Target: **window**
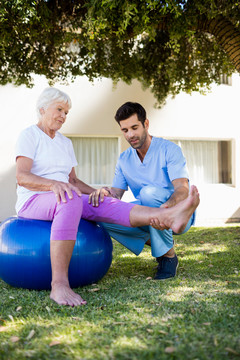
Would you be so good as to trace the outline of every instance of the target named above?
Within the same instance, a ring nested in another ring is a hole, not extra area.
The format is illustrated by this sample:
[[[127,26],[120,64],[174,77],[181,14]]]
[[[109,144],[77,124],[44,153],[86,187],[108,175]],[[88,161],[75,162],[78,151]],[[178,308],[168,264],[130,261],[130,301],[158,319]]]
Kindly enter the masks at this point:
[[[215,184],[217,183],[232,184],[232,142],[224,140],[225,141],[208,141],[186,140],[171,140],[180,146],[184,155],[186,159],[189,172],[190,179],[192,183],[206,183]]]
[[[220,84],[222,84],[232,86],[232,76],[229,76],[225,74],[221,74],[223,75],[220,75]]]
[[[78,178],[85,182],[89,184],[98,186],[103,185],[111,185],[114,175],[116,163],[119,155],[119,150],[118,137],[73,137],[68,136],[72,141],[75,153],[79,165],[75,168]]]

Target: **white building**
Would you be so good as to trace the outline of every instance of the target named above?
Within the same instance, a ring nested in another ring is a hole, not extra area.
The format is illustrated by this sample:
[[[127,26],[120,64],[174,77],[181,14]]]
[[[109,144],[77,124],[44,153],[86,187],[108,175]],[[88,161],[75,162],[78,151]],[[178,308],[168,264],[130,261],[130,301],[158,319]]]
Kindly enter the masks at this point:
[[[72,138],[80,166],[77,170],[80,178],[94,186],[99,186],[111,183],[113,177],[116,160],[119,154],[129,146],[121,135],[118,124],[113,120],[116,109],[126,101],[137,101],[145,107],[150,124],[150,134],[174,140],[181,145],[187,160],[192,183],[198,186],[201,197],[201,203],[198,209],[196,225],[221,225],[225,223],[240,220],[240,140],[238,119],[239,105],[240,76],[236,73],[232,78],[232,85],[213,86],[212,92],[205,96],[195,93],[191,95],[181,94],[174,99],[169,98],[166,105],[161,109],[156,109],[154,105],[156,101],[150,91],[143,91],[140,84],[136,81],[130,86],[120,82],[114,90],[110,79],[96,80],[93,85],[85,78],[78,78],[75,82],[65,86],[57,84],[55,86],[68,93],[72,100],[73,106],[61,131],[64,134]],[[37,122],[35,107],[36,100],[43,89],[48,86],[47,81],[41,77],[36,77],[35,86],[29,90],[25,86],[15,87],[8,85],[0,87],[1,110],[0,153],[0,196],[1,200],[0,221],[15,214],[16,190],[14,148],[16,140],[21,130],[30,125]],[[126,194],[125,199],[131,200],[132,194]]]

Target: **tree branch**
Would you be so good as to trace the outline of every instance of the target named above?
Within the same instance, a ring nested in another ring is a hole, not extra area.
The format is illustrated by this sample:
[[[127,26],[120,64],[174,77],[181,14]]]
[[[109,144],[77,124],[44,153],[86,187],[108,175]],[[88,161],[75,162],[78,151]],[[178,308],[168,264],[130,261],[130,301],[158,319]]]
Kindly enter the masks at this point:
[[[238,72],[240,72],[240,32],[229,20],[222,16],[217,16],[219,17],[209,20],[207,18],[202,17],[199,21],[198,25],[198,29],[201,31],[207,32],[215,36],[216,39],[219,44],[225,51],[229,57],[230,60],[233,64]]]

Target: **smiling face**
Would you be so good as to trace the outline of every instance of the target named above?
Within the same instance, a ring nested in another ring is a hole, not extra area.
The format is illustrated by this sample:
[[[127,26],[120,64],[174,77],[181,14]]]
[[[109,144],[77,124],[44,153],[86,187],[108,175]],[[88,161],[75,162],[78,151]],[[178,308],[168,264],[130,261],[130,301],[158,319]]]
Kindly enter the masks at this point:
[[[138,119],[137,114],[133,115],[127,119],[123,120],[120,121],[120,125],[121,131],[122,131],[125,138],[131,146],[135,149],[141,149],[147,145],[149,140],[149,135],[148,131],[149,125],[149,121],[146,119],[144,123],[144,127],[143,125]]]
[[[69,106],[68,103],[60,102],[55,102],[51,104],[46,109],[42,108],[40,110],[41,115],[42,115],[38,123],[38,126],[48,135],[53,138],[55,135],[56,131],[57,131],[61,128],[65,121],[69,110]]]

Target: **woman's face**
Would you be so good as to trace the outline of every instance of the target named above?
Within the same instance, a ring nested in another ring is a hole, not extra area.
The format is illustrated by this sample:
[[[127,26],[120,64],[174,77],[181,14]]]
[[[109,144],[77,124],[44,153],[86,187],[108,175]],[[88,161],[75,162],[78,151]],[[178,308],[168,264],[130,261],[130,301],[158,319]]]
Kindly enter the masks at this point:
[[[60,102],[54,102],[46,109],[41,109],[42,118],[40,120],[46,131],[57,131],[61,128],[65,121],[69,110],[69,106],[68,103]]]

